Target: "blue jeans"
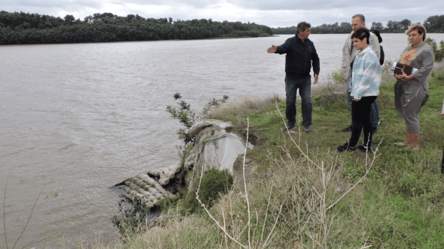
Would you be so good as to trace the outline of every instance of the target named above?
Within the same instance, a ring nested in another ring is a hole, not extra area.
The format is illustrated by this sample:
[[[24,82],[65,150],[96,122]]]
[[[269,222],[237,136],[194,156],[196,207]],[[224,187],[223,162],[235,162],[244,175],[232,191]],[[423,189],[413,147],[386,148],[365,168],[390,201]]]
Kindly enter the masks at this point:
[[[370,121],[372,125],[373,128],[377,128],[379,124],[380,119],[379,116],[379,105],[376,100],[372,103],[370,113]],[[347,91],[348,96],[348,100],[349,108],[350,112],[352,112],[352,105],[353,99],[350,94],[352,93],[348,92]],[[353,121],[350,123],[353,124]]]
[[[299,88],[299,94],[301,98],[302,102],[302,115],[303,119],[302,124],[305,127],[309,127],[312,123],[312,112],[311,89],[311,77],[310,75],[305,78],[296,80],[289,77],[285,77],[286,101],[286,117],[288,121],[287,126],[295,126],[296,122],[296,98],[297,100],[296,92]]]

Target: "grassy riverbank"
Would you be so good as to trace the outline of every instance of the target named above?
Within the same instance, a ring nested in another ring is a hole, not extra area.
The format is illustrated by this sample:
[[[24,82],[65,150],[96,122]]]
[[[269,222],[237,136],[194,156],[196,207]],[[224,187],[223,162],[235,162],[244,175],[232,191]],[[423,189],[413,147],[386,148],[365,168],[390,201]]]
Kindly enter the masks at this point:
[[[344,95],[335,93],[338,86],[333,83],[328,87],[320,89],[313,98],[313,119],[312,132],[308,134],[299,131],[288,133],[283,131],[285,123],[280,113],[285,113],[285,102],[274,97],[264,100],[243,99],[229,103],[213,113],[212,117],[232,121],[237,131],[251,139],[256,143],[255,149],[247,153],[247,157],[260,163],[247,187],[248,191],[246,196],[242,186],[234,189],[209,211],[231,237],[227,236],[205,212],[184,216],[174,209],[169,211],[170,219],[165,227],[152,229],[129,240],[122,248],[238,248],[244,246],[261,249],[264,244],[268,248],[366,248],[370,245],[374,248],[444,248],[444,177],[440,172],[444,141],[444,120],[440,113],[444,89],[444,72],[442,68],[429,76],[430,96],[428,103],[421,109],[419,143],[421,148],[418,152],[408,148],[397,147],[392,143],[404,140],[406,131],[404,120],[397,116],[394,105],[393,80],[381,84],[379,98],[381,124],[374,138],[374,147],[378,146],[377,153],[369,157],[360,151],[339,153],[335,149],[350,138],[350,134],[340,131],[350,123],[350,115]],[[301,120],[300,109],[298,104],[298,120]]]

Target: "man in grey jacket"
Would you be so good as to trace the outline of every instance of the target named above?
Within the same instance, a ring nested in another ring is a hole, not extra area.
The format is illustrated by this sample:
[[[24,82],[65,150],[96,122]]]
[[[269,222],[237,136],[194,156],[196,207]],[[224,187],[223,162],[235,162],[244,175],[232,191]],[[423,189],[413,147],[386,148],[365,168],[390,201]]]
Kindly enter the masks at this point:
[[[352,31],[346,40],[342,52],[342,65],[341,69],[343,76],[348,97],[349,106],[351,110],[352,99],[350,95],[352,87],[351,88],[352,78],[352,70],[351,70],[354,59],[356,55],[359,51],[356,49],[354,49],[353,43],[351,39],[352,34],[357,30],[361,28],[365,28],[365,17],[361,14],[357,14],[352,17]],[[372,103],[371,112],[371,120],[374,132],[379,123],[379,107],[376,101]],[[374,33],[370,33],[369,47],[374,51],[377,56],[379,61],[380,55],[380,49],[378,37]],[[341,130],[345,132],[351,131],[351,125]]]

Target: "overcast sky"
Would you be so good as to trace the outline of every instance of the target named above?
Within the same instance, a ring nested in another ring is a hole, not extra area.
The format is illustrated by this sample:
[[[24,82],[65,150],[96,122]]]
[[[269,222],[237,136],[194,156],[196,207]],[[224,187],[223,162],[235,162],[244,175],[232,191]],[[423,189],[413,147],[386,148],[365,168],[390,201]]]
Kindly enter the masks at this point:
[[[380,22],[384,24],[390,20],[397,21],[408,19],[413,22],[422,22],[430,16],[437,15],[444,15],[444,1],[440,0],[425,1],[426,3],[415,0],[394,1],[390,0],[374,0],[370,1],[346,0],[327,1],[321,0],[271,0],[267,1],[261,0],[0,0],[0,10],[11,12],[37,13],[43,15],[49,15],[62,18],[69,14],[82,20],[87,16],[97,13],[110,12],[119,16],[126,16],[130,14],[137,14],[145,18],[166,18],[170,17],[174,20],[209,19],[216,21],[230,21],[253,22],[271,27],[287,27],[295,25],[301,21],[306,21],[315,26],[337,22],[350,22],[353,14],[362,13],[366,18],[366,23],[369,28],[372,22]]]

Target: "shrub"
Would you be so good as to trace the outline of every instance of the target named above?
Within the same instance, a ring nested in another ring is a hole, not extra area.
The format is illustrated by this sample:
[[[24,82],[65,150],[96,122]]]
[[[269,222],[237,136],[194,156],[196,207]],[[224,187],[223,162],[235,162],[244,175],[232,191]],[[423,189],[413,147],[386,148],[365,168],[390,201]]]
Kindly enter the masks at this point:
[[[173,118],[180,120],[178,121],[186,127],[184,128],[180,128],[177,133],[180,139],[184,141],[185,144],[187,144],[194,141],[195,137],[187,137],[187,131],[198,121],[204,120],[210,111],[216,107],[218,107],[221,103],[225,103],[229,96],[224,95],[222,99],[216,100],[215,98],[207,103],[200,115],[198,115],[191,109],[190,104],[185,101],[179,101],[182,97],[179,92],[173,95],[173,98],[178,101],[178,108],[173,107],[171,106],[167,106],[167,110]]]
[[[437,44],[433,39],[429,38],[428,38],[424,41],[431,46],[434,52],[435,56],[435,61],[439,62],[443,60],[444,58],[444,41],[441,41],[439,44],[439,50]]]
[[[144,203],[140,198],[136,198],[131,202],[125,199],[119,200],[119,215],[112,216],[112,221],[113,225],[117,227],[121,236],[121,238],[126,239],[131,237],[146,230],[146,225],[149,219],[150,209]]]
[[[233,176],[226,170],[220,170],[213,168],[204,173],[201,182],[201,186],[199,196],[203,204],[208,208],[212,207],[218,200],[220,196],[226,194],[231,188],[233,184]],[[182,214],[191,214],[197,211],[203,211],[199,203],[196,199],[197,184],[196,184],[192,191],[189,191],[181,201],[179,209]],[[196,177],[195,182],[197,183],[200,179]]]

